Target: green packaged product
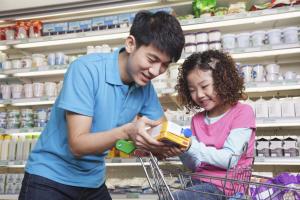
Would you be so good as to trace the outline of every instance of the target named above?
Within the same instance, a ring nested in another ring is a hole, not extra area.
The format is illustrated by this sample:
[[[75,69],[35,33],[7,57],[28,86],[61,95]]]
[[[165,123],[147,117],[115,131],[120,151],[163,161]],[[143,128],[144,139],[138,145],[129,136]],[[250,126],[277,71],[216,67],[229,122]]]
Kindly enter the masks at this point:
[[[201,14],[211,12],[212,9],[216,7],[216,0],[194,0],[192,6],[194,15],[196,16],[194,17],[199,17]]]

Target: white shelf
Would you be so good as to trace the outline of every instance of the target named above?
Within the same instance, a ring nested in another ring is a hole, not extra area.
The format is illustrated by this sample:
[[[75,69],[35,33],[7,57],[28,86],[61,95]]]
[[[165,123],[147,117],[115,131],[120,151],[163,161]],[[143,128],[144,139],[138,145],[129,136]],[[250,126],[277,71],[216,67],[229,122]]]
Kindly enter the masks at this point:
[[[6,74],[0,74],[0,79],[4,79],[8,77],[7,76]]]
[[[17,49],[35,48],[38,47],[55,46],[60,45],[75,44],[87,42],[103,41],[107,42],[111,41],[124,39],[128,36],[129,32],[129,28],[119,28],[115,29],[111,29],[99,31],[83,32],[79,33],[65,34],[53,36],[45,36],[37,38],[31,38],[23,40],[6,41],[5,45],[10,45]]]
[[[258,11],[254,11],[229,15],[222,16],[218,16],[203,18],[198,18],[187,20],[182,20],[181,22],[182,28],[184,31],[201,30],[201,29],[218,28],[236,26],[256,24],[270,22],[280,20],[289,20],[300,17],[300,6],[290,7],[285,7],[274,9],[269,9]]]
[[[14,135],[39,135],[44,128],[42,127],[36,127],[32,128],[28,128],[12,129],[5,129],[1,128],[0,131],[0,136],[1,134]]]
[[[2,72],[3,74],[0,74],[0,79],[2,75],[3,75],[3,78],[7,78],[8,76],[19,77],[28,77],[45,76],[58,75],[62,75],[66,73],[68,65],[54,65],[52,66],[44,66],[32,68],[19,69],[3,70]]]
[[[284,127],[300,127],[300,118],[281,118],[277,119],[268,118],[264,119],[256,119],[256,126],[257,128],[261,128]]]
[[[40,98],[34,98],[18,99],[12,99],[10,104],[13,106],[25,106],[42,105],[50,105],[54,104],[54,103],[56,99],[56,97],[42,97]]]
[[[185,31],[199,30],[203,29],[227,27],[254,24],[271,21],[286,20],[296,19],[300,17],[300,6],[296,6],[292,7],[287,6],[280,8],[274,9],[270,9],[259,11],[255,11],[243,13],[239,13],[230,15],[222,16],[217,16],[206,18],[198,18],[187,20],[181,20],[182,29]],[[104,41],[108,43],[111,41],[120,41],[128,36],[129,32],[129,28],[118,28],[114,29],[110,29],[106,30],[85,32],[77,33],[65,34],[53,36],[45,36],[37,38],[30,38],[22,40],[2,41],[0,43],[0,49],[5,50],[10,47],[23,49],[30,48],[44,47],[46,46],[69,45],[90,42],[100,41]],[[237,57],[242,56],[247,56],[246,55],[236,55]]]
[[[271,157],[266,158],[262,157],[256,157],[255,160],[254,165],[282,165],[280,166],[294,165],[299,166],[300,164],[300,157],[277,157],[279,158]]]
[[[18,200],[18,196],[20,195],[17,194],[2,194],[1,196],[0,194],[0,199],[3,200]]]
[[[281,91],[296,90],[300,90],[300,82],[298,81],[294,81],[292,82],[274,82],[268,83],[270,82],[253,83],[249,83],[246,87],[245,92],[249,93],[262,92]]]
[[[7,105],[16,106],[27,106],[44,105],[50,105],[54,104],[55,101],[57,97],[51,97],[43,96],[45,97],[35,98],[28,98],[14,99],[4,100],[0,100],[0,107],[6,107]]]
[[[296,55],[297,56],[300,52],[300,44],[299,42],[294,44],[290,44],[270,45],[266,45],[261,47],[240,49],[237,48],[229,52],[234,59],[237,60],[250,60],[272,56],[274,56]],[[184,61],[184,58],[188,57],[191,54],[183,54],[181,59],[179,59],[177,63],[181,65]]]

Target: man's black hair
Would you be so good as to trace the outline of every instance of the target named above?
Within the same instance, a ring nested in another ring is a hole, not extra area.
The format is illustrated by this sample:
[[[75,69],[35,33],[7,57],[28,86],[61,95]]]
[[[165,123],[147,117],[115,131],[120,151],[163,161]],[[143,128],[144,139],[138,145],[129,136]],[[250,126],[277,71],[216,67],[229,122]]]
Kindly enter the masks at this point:
[[[165,12],[161,11],[154,13],[147,11],[141,11],[136,14],[132,26],[130,30],[130,35],[134,36],[137,44],[137,48],[143,45],[147,46],[151,44],[158,49],[166,54],[171,57],[172,61],[176,62],[180,58],[183,47],[185,42],[183,32],[179,23],[177,19],[173,16]]]

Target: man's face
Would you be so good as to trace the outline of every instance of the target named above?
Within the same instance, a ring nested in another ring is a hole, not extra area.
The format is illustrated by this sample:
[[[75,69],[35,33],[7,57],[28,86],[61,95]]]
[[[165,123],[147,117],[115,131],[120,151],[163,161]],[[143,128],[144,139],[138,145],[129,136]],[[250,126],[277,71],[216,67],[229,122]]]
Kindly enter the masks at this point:
[[[169,56],[156,48],[152,45],[147,45],[149,46],[141,46],[138,48],[136,48],[130,53],[126,69],[127,74],[130,80],[141,86],[145,86],[150,80],[165,72],[167,70],[168,66],[171,62],[171,60]]]

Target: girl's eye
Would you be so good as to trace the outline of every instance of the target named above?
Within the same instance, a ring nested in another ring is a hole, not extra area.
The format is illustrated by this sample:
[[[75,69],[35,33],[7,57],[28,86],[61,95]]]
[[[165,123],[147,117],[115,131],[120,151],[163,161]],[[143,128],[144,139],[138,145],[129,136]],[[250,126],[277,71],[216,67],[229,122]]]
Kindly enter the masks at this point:
[[[210,85],[204,85],[203,88],[206,88]]]
[[[190,93],[194,93],[196,91],[192,89],[189,89],[189,90]]]

